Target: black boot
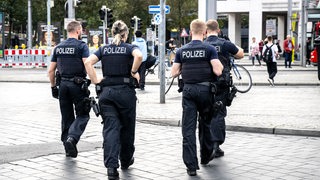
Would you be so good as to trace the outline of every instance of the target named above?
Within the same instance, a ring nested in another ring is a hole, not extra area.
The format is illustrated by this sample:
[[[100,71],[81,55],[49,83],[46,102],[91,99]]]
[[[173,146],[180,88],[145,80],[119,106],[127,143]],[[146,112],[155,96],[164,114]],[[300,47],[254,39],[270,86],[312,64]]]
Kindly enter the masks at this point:
[[[117,170],[117,168],[107,168],[107,172],[108,178],[110,180],[118,180],[119,178],[119,174]]]
[[[126,170],[130,167],[128,166],[131,166],[134,162],[134,158],[133,156],[128,164],[121,164],[121,169]]]
[[[78,154],[78,151],[76,145],[76,140],[72,137],[68,137],[67,141],[64,143],[66,154],[67,157],[71,157],[76,158]]]

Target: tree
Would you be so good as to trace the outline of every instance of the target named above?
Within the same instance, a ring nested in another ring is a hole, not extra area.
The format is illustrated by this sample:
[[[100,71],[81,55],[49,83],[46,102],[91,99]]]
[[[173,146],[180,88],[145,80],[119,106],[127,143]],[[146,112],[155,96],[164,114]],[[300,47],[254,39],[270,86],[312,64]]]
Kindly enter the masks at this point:
[[[16,7],[16,3],[19,3],[15,0],[2,0],[0,3],[0,11],[4,12],[8,16],[9,28],[8,41],[7,43],[8,47],[11,47],[11,32],[13,31],[19,33],[23,33],[25,30],[27,19],[27,15],[26,17],[27,12],[27,8],[23,8],[27,6],[27,1],[19,1],[20,5]]]
[[[82,4],[75,8],[76,19],[81,19],[87,21],[87,28],[92,29],[96,29],[102,24],[97,11],[104,5],[113,10],[114,20],[122,19],[130,28],[130,20],[133,16],[137,16],[142,20],[143,26],[142,24],[143,29],[147,28],[151,23],[152,15],[148,13],[148,5],[155,5],[159,4],[159,0],[116,0],[118,1],[110,0],[82,0]],[[172,20],[167,22],[167,29],[171,29],[176,28],[180,30],[184,27],[189,27],[191,20],[197,18],[197,1],[193,0],[167,0],[167,4],[171,6],[171,12],[165,17]],[[9,40],[11,37],[11,32],[18,33],[25,33],[27,25],[28,10],[27,5],[28,0],[0,0],[0,11],[2,11],[9,15],[9,23],[10,27],[9,34]],[[32,0],[32,28],[35,32],[35,36],[34,43],[37,38],[38,30],[37,28],[38,22],[47,22],[47,0]],[[61,22],[61,28],[64,24],[65,12],[65,4],[68,0],[54,0],[54,6],[51,10],[51,22]],[[19,6],[15,4],[19,2]]]
[[[192,0],[172,0],[167,3],[171,8],[170,14],[169,14],[165,17],[172,20],[168,21],[167,22],[167,26],[166,24],[167,29],[178,29],[179,34],[181,34],[182,29],[184,28],[188,29],[191,21],[197,18],[198,14],[197,15],[198,5],[198,1]],[[179,35],[179,40],[181,44],[181,39]]]

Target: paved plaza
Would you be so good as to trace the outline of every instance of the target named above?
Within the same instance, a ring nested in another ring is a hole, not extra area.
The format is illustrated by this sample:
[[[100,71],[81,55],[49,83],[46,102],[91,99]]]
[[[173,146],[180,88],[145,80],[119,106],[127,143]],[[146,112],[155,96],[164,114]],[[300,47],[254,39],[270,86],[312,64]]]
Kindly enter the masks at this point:
[[[252,76],[254,85],[248,93],[238,94],[228,112],[226,123],[228,128],[226,141],[221,147],[225,152],[225,157],[215,159],[205,166],[200,166],[197,177],[188,177],[182,157],[181,112],[181,95],[174,86],[166,96],[166,104],[159,103],[159,81],[156,75],[147,76],[146,91],[137,90],[137,114],[135,163],[126,171],[119,170],[121,179],[241,179],[320,179],[320,113],[318,109],[320,102],[320,90],[315,67],[309,68],[294,66],[292,71],[280,66],[277,78],[278,85],[271,87],[266,82],[265,66],[246,66]],[[102,130],[101,119],[96,117],[93,112],[87,128],[78,145],[79,155],[74,159],[65,157],[63,146],[60,140],[60,114],[57,100],[52,98],[45,69],[16,69],[0,69],[0,109],[1,113],[0,128],[0,179],[107,179],[106,169],[103,164],[102,143]],[[94,87],[90,86],[90,90],[94,96]]]

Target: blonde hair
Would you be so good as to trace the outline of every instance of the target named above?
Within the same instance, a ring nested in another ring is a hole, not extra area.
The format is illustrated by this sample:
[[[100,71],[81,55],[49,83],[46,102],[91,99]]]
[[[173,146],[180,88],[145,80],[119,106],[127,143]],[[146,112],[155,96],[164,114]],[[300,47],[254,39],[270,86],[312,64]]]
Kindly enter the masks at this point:
[[[112,40],[112,44],[119,45],[120,45],[121,41],[121,40],[125,39],[126,40],[128,33],[128,28],[127,26],[123,21],[119,20],[115,22],[114,21],[112,28],[112,34],[114,37],[113,42]]]
[[[71,21],[67,26],[67,32],[74,32],[78,30],[78,29],[82,27],[80,23],[81,22],[75,21]]]
[[[207,21],[206,24],[207,30],[212,31],[218,31],[219,29],[219,25],[217,21],[212,19],[211,19]]]
[[[197,35],[205,33],[206,27],[205,22],[199,19],[196,19],[192,21],[190,25],[190,30],[191,28],[192,33],[197,34],[199,34]]]

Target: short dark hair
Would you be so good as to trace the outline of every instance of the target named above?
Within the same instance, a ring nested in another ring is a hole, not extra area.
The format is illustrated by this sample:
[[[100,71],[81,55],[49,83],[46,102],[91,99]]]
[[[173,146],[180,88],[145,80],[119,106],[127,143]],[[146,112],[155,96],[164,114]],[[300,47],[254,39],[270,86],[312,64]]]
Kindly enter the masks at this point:
[[[135,32],[136,37],[142,37],[142,32],[138,30]]]

